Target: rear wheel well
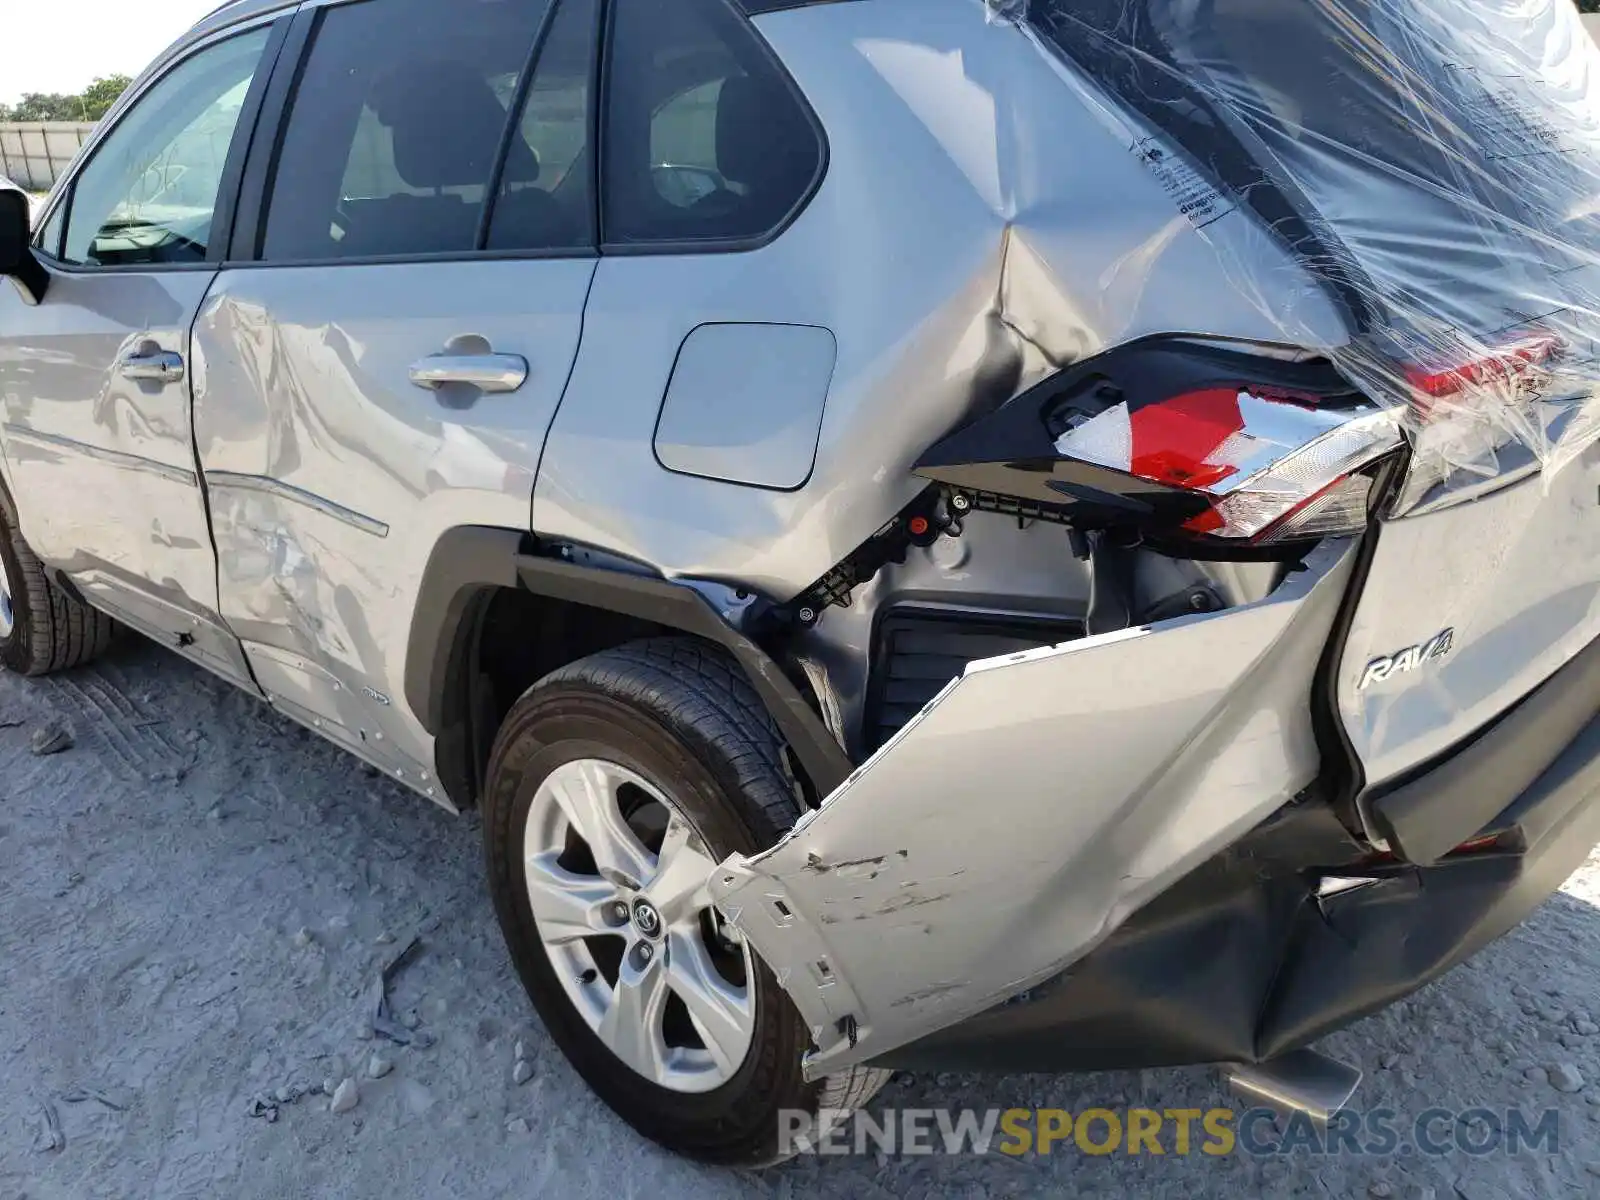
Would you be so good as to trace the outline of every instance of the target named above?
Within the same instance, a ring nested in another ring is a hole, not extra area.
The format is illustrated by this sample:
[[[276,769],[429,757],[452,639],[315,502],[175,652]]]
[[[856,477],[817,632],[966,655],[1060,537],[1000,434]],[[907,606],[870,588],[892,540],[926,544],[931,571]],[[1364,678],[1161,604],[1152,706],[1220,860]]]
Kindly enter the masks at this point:
[[[459,625],[445,681],[448,709],[464,718],[439,733],[435,762],[441,781],[458,807],[476,807],[494,737],[513,705],[532,685],[552,672],[588,656],[632,641],[677,632],[660,624],[601,608],[506,587],[487,587],[469,599],[465,617]]]

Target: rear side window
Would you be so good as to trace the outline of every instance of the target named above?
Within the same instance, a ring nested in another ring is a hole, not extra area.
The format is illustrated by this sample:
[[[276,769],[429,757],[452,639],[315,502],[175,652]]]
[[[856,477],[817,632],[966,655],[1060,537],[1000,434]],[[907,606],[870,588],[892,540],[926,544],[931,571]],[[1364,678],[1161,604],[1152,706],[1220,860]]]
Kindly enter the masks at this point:
[[[739,244],[762,239],[781,229],[811,194],[824,166],[824,147],[816,122],[798,91],[752,29],[727,0],[615,0],[608,57],[604,176],[604,239],[609,246],[718,243]]]
[[[489,250],[591,251],[595,243],[594,165],[589,136],[594,41],[598,27],[600,0],[562,0],[542,46],[511,142],[493,213],[487,245]]]
[[[264,229],[262,259],[284,261],[468,252],[475,249],[487,195],[509,118],[537,32],[549,8],[548,0],[370,0],[326,9],[297,87],[281,145]],[[535,175],[531,148],[514,137],[508,157],[508,179],[526,182]]]

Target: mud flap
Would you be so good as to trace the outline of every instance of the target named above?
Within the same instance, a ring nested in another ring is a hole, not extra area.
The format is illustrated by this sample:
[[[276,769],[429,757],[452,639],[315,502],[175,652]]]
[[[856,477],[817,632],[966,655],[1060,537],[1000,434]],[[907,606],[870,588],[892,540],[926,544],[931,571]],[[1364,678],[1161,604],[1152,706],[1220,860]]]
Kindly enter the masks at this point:
[[[1269,597],[1255,604],[974,663],[777,845],[757,856],[726,859],[709,882],[713,899],[772,969],[810,1027],[817,1050],[806,1059],[811,1078],[866,1061],[1016,996],[1081,958],[1138,908],[1288,801],[1314,778],[1319,762],[1308,706],[1314,673],[1351,571],[1355,544],[1337,540],[1323,545]]]

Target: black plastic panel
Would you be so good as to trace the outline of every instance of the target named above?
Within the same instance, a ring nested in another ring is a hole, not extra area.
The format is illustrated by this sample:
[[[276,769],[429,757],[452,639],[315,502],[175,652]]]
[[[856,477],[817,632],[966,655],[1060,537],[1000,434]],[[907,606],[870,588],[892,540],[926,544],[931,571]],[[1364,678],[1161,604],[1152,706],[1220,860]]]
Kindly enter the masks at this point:
[[[866,711],[865,741],[869,749],[877,749],[909,721],[972,661],[1041,648],[1084,636],[1083,623],[1072,619],[992,617],[897,607],[879,619]]]

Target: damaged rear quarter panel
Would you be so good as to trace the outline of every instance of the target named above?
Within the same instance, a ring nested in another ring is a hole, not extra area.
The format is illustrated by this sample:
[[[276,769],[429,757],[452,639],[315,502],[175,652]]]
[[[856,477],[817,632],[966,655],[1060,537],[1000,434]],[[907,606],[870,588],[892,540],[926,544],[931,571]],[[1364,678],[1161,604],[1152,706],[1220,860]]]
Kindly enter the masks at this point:
[[[1319,762],[1308,709],[1313,677],[1352,567],[1352,542],[1321,545],[1274,593],[1258,603],[973,664],[772,850],[726,860],[709,882],[714,900],[772,968],[810,1026],[817,1049],[806,1065],[812,1077],[865,1061],[1003,1001],[1075,962],[1143,904],[1282,805],[1314,778]]]

